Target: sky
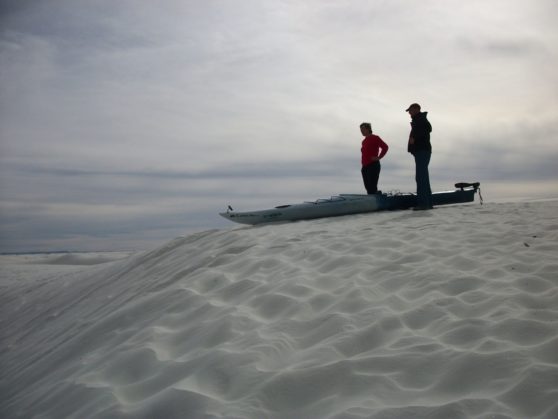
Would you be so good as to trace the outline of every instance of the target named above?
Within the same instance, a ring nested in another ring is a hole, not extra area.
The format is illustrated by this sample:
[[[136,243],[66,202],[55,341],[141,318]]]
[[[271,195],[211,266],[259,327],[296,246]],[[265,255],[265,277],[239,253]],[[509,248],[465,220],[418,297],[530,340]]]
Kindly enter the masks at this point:
[[[0,252],[145,250],[190,232],[234,226],[217,215],[229,205],[238,210],[261,209],[344,193],[365,193],[360,174],[360,122],[372,122],[373,131],[391,146],[381,165],[380,190],[414,192],[414,160],[406,151],[409,128],[408,104],[419,102],[433,126],[430,172],[433,190],[449,190],[456,181],[480,181],[485,201],[558,198],[558,27],[558,3],[554,0],[383,0],[97,0],[0,0]]]

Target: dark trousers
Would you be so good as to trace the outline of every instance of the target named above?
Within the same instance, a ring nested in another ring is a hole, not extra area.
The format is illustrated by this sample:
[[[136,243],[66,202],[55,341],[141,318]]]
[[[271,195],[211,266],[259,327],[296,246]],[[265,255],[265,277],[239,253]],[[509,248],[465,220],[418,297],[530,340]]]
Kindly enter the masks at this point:
[[[378,190],[377,187],[378,182],[381,169],[381,166],[379,162],[375,162],[366,166],[362,167],[361,171],[364,184],[366,190],[368,194],[376,194]]]
[[[417,207],[431,208],[432,206],[431,190],[429,176],[429,170],[428,168],[431,157],[431,152],[426,150],[419,150],[414,153],[416,168],[417,199]]]

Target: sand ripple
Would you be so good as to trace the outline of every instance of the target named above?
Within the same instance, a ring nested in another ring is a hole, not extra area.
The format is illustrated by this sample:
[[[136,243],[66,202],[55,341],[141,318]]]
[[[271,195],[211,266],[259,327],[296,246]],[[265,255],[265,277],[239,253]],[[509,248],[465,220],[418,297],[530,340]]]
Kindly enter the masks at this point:
[[[558,418],[558,202],[540,203],[468,205],[436,209],[427,213],[394,212],[222,231],[210,231],[179,238],[156,250],[105,265],[87,266],[78,271],[24,270],[26,278],[15,281],[16,268],[3,268],[2,317],[2,411],[6,417],[85,418],[433,418]]]

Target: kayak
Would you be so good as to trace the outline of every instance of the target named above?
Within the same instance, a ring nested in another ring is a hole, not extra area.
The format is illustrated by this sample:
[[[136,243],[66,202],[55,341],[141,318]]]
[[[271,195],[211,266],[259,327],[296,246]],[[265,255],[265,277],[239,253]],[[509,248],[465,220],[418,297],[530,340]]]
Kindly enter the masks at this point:
[[[284,221],[295,221],[372,212],[376,211],[408,209],[417,205],[417,195],[412,193],[390,192],[370,195],[354,194],[342,194],[323,199],[295,204],[282,205],[269,209],[242,212],[234,211],[231,207],[225,212],[219,213],[222,217],[237,223],[252,225]],[[456,190],[432,193],[432,201],[434,206],[470,202],[474,201],[474,195],[478,190],[480,196],[480,183],[455,183]]]

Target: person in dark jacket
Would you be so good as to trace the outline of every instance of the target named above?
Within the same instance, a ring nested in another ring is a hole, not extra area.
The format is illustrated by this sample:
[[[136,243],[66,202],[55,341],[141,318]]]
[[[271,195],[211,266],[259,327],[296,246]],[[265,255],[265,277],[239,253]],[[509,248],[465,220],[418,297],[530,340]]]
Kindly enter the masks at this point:
[[[417,205],[413,210],[422,210],[433,209],[432,204],[431,191],[428,168],[431,157],[432,149],[430,141],[430,134],[433,128],[427,118],[427,112],[421,112],[421,108],[419,104],[413,102],[406,111],[411,115],[411,130],[408,143],[408,152],[414,156],[416,169],[417,199]]]

